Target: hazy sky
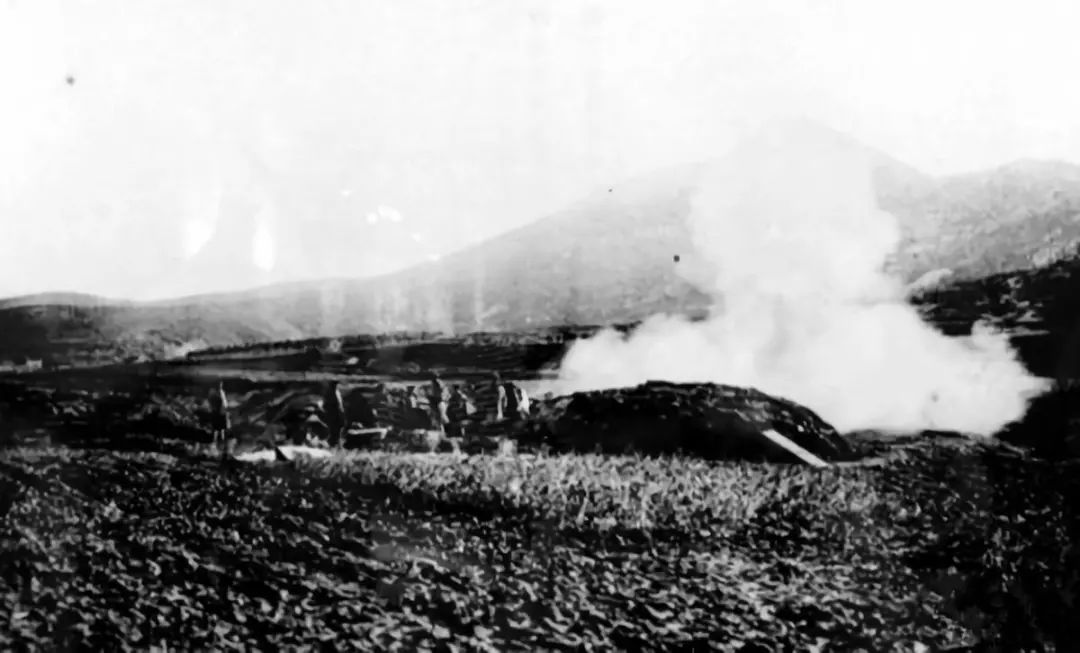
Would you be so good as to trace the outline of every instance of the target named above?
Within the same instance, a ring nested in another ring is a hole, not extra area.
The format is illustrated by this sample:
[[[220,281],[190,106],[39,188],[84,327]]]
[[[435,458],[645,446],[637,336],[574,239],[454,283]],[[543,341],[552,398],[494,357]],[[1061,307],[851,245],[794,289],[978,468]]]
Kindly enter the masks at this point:
[[[100,1],[0,0],[0,295],[64,289],[140,298],[241,287],[274,280],[375,274],[416,263],[542,216],[610,182],[654,169],[720,155],[735,135],[774,114],[818,118],[930,173],[993,166],[1021,156],[1080,160],[1080,96],[1072,69],[1080,59],[1080,2],[762,1],[723,2],[434,0],[341,1],[255,0]]]

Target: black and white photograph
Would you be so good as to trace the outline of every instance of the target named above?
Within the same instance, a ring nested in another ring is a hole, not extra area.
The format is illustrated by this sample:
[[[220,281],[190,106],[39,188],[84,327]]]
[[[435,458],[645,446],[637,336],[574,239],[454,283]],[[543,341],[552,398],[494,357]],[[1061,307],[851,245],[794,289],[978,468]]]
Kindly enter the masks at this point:
[[[665,0],[0,0],[0,651],[440,651],[1050,653],[1080,650],[1080,417],[1080,83],[1080,4],[1069,0]]]

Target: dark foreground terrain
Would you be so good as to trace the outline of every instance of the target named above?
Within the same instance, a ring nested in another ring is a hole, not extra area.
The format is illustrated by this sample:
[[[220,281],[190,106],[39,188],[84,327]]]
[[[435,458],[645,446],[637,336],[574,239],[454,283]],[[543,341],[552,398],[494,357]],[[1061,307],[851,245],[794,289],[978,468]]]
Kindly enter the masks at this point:
[[[272,464],[226,463],[204,457],[43,447],[8,449],[0,459],[0,615],[0,648],[11,650],[260,649],[312,647],[381,650],[722,650],[912,650],[978,643],[1005,651],[1065,649],[1080,636],[1076,600],[1080,556],[1070,547],[1076,528],[1077,469],[1023,457],[1006,448],[941,437],[888,446],[882,461],[817,470],[794,466],[575,455],[554,457],[349,454],[328,461]]]
[[[840,435],[794,406],[776,410],[775,429],[787,422],[828,442],[841,437],[857,459],[820,470],[798,465],[578,453],[499,455],[344,453],[328,460],[269,463],[226,461],[204,454],[207,434],[199,416],[210,377],[95,374],[9,378],[0,412],[0,650],[296,650],[550,650],[889,651],[936,650],[1067,651],[1079,636],[1080,555],[1071,545],[1080,528],[1075,500],[1080,484],[1075,442],[1080,391],[1072,385],[1035,403],[1027,419],[1001,433],[1012,446],[935,433],[888,439],[876,434]],[[650,406],[667,405],[654,422],[725,423],[713,404],[732,393],[715,387],[702,396],[667,383],[642,394],[630,393],[613,408],[610,393],[591,393],[587,402],[555,402],[554,420],[564,437],[593,439],[605,450],[655,441],[626,426]],[[245,448],[264,441],[276,406],[319,387],[292,379],[247,380],[229,376],[235,430]],[[353,390],[363,392],[373,381],[356,376]],[[763,408],[773,401],[746,395]]]
[[[684,454],[710,460],[727,459],[791,462],[799,459],[760,435],[770,429],[825,460],[849,460],[858,454],[837,431],[805,406],[752,389],[704,383],[690,384],[651,382],[636,387],[533,398],[528,417],[491,423],[478,412],[462,424],[468,435],[513,439],[520,449],[564,453],[651,454]],[[149,377],[109,368],[96,371],[84,368],[79,374],[44,373],[0,380],[0,443],[19,444],[31,432],[38,442],[115,450],[149,446],[158,452],[162,438],[198,445],[209,441],[206,388],[216,383],[214,376],[192,374]],[[250,370],[237,370],[242,374],[223,379],[230,400],[231,434],[240,449],[263,448],[284,440],[283,426],[289,415],[310,414],[323,393],[322,381],[306,381],[280,372],[262,380],[252,380]],[[389,428],[395,436],[406,436],[409,430],[431,428],[428,402],[422,391],[416,408],[407,415],[392,406],[400,401],[376,390],[401,385],[400,379],[344,376],[342,386],[347,420],[358,429],[366,423]],[[346,448],[370,448],[371,443],[346,438]],[[445,378],[453,386],[471,386],[469,378]]]

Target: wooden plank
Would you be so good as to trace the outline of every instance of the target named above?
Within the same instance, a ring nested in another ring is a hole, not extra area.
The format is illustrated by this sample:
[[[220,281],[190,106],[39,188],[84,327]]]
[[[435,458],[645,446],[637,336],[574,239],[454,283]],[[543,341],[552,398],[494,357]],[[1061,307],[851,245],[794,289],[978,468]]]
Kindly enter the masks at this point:
[[[762,431],[763,435],[776,444],[782,447],[809,465],[820,468],[826,467],[830,464],[823,460],[779,433],[771,429]]]

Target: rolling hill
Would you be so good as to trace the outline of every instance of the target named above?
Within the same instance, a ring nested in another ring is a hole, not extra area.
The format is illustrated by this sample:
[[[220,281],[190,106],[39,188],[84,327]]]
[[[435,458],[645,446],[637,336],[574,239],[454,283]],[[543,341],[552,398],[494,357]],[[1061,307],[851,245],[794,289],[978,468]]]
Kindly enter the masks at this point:
[[[6,299],[0,299],[0,310],[42,306],[64,306],[84,308],[108,306],[128,306],[134,303],[126,300],[107,298],[84,293],[74,293],[54,292],[19,296]]]
[[[1071,257],[1038,268],[1000,273],[976,279],[955,282],[920,293],[912,298],[929,320],[939,325],[946,333],[967,334],[977,319],[1013,334],[1012,341],[1029,370],[1039,375],[1059,379],[1080,379],[1080,304],[1075,299],[1080,296],[1080,258]]]
[[[673,256],[691,250],[687,221],[690,200],[707,162],[673,168],[604,188],[563,211],[444,258],[383,277],[355,280],[342,279],[271,286],[253,290],[151,303],[96,302],[82,296],[78,300],[0,303],[0,359],[47,354],[67,358],[77,351],[97,351],[100,358],[141,353],[156,356],[181,345],[230,345],[259,341],[398,330],[431,331],[518,330],[561,324],[597,324],[634,321],[656,312],[703,312],[709,302],[679,275]],[[1080,242],[1080,166],[1060,162],[1022,161],[970,174],[934,178],[826,128],[805,127],[869,153],[874,164],[874,185],[880,207],[899,218],[904,241],[890,266],[908,281],[945,269],[960,283],[1047,266],[1071,258]]]

